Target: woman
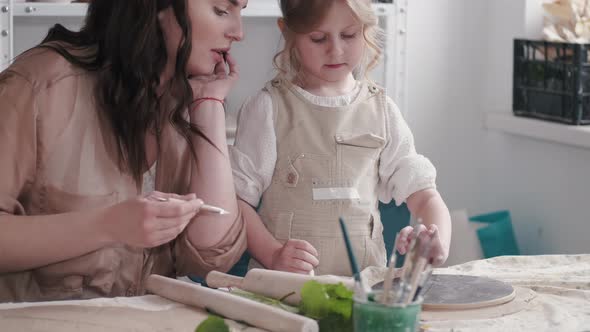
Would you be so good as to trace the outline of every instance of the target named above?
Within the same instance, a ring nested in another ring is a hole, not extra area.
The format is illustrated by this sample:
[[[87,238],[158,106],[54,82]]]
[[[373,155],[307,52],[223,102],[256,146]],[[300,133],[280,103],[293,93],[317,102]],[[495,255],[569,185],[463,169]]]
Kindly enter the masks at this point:
[[[136,295],[145,293],[143,279],[153,273],[169,276],[192,274],[202,275],[212,269],[227,270],[238,260],[246,245],[245,227],[237,205],[227,153],[223,100],[237,79],[237,67],[230,53],[231,43],[242,40],[241,11],[248,0],[95,0],[90,3],[85,24],[80,32],[71,32],[58,25],[51,29],[43,43],[20,56],[0,77],[0,98],[5,101],[0,109],[0,301],[32,301]],[[230,211],[228,216],[199,211],[203,201]],[[150,175],[155,176],[155,191],[149,193]]]

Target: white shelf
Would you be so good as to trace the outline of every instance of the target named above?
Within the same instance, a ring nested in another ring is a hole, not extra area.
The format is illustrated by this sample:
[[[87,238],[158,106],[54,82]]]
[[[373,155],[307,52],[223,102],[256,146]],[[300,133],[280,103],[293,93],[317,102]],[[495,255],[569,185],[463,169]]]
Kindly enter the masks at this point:
[[[57,17],[85,17],[88,6],[86,3],[46,3],[34,2],[32,3],[26,2],[24,3],[14,3],[14,11],[13,16],[18,17],[29,17],[33,16],[38,17],[42,16]]]
[[[529,118],[518,117],[510,113],[498,113],[492,112],[486,114],[485,123],[486,128],[546,141],[555,142],[568,145],[590,149],[590,126],[575,126],[564,124]]]
[[[63,17],[82,17],[86,15],[88,5],[85,3],[53,3],[31,2],[14,3],[14,17],[46,16]],[[242,13],[244,17],[276,17],[280,16],[280,10],[276,0],[258,0],[256,1],[250,1],[247,7]],[[373,4],[373,6],[378,16],[390,15],[395,8],[392,4],[381,4]]]

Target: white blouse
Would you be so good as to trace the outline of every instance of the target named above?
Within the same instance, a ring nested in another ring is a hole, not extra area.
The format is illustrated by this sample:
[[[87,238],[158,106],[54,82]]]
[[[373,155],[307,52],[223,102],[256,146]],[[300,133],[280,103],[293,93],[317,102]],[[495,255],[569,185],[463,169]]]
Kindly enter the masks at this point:
[[[261,197],[271,182],[277,158],[276,143],[276,138],[273,121],[273,107],[270,93],[261,90],[258,94],[248,99],[241,107],[238,118],[236,137],[234,146],[230,146],[230,156],[237,195],[253,206],[257,206]],[[401,205],[412,194],[423,189],[436,188],[436,170],[432,163],[425,157],[417,153],[415,149],[413,136],[400,111],[391,98],[387,97],[387,108],[386,112],[387,126],[386,144],[380,156],[378,192],[380,202],[389,203],[393,198],[397,205]],[[339,107],[351,104],[358,96],[362,85],[358,81],[355,87],[349,94],[334,97],[316,96],[298,87],[295,87],[301,95],[316,105],[327,107]]]

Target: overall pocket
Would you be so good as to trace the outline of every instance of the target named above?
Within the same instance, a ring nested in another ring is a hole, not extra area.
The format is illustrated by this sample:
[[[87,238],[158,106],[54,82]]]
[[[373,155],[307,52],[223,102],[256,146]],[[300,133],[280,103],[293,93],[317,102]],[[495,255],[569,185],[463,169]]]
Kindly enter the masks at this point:
[[[385,138],[371,133],[359,133],[355,134],[345,133],[340,133],[335,135],[335,141],[337,145],[342,151],[343,156],[351,159],[360,158],[377,159],[379,156],[380,149],[384,146],[386,142]]]

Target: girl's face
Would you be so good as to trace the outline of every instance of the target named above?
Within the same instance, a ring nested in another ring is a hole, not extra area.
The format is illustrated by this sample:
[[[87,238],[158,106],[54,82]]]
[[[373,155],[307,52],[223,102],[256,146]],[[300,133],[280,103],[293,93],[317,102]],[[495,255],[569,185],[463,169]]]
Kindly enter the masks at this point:
[[[350,78],[353,71],[361,61],[365,45],[363,34],[363,26],[343,0],[334,2],[322,22],[309,33],[301,34],[295,34],[294,43],[305,79],[308,84],[311,79],[317,83],[340,83]]]
[[[223,54],[229,52],[233,42],[242,40],[243,36],[241,12],[247,5],[248,0],[189,0],[187,9],[192,28],[192,49],[186,68],[188,76],[195,76],[212,74],[216,65],[224,60]],[[159,17],[165,40],[168,56],[168,67],[174,68],[176,57],[182,34],[181,29],[171,6],[160,12]]]

